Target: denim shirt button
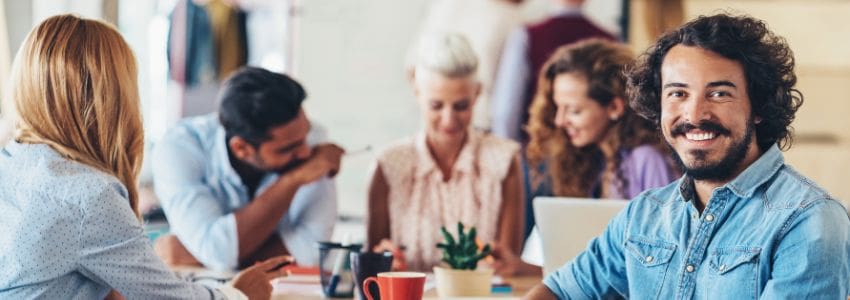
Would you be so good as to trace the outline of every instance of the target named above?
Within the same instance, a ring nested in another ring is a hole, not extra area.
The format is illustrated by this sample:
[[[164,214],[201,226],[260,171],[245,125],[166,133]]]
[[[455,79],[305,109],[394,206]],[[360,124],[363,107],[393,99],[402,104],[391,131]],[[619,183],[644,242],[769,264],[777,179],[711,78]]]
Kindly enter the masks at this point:
[[[651,256],[647,256],[645,259],[646,262],[649,263],[653,261],[654,259],[654,257],[650,255]]]
[[[689,265],[686,266],[686,271],[690,273],[691,272],[693,272],[695,268],[694,267],[694,266],[689,264]]]
[[[719,266],[719,271],[721,272],[725,271],[726,267],[726,265],[725,264],[721,264],[723,265]]]
[[[706,221],[711,222],[715,219],[714,218],[713,214],[707,214],[705,218]]]

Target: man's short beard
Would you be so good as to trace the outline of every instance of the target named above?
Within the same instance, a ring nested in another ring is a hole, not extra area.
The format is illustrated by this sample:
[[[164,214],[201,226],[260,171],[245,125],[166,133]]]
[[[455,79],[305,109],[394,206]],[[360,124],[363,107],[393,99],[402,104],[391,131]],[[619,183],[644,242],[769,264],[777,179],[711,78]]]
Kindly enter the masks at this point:
[[[691,168],[686,165],[675,149],[672,150],[674,160],[687,175],[696,180],[725,181],[731,179],[740,164],[745,158],[751,144],[755,130],[754,124],[752,120],[748,120],[745,136],[739,143],[735,143],[726,151],[725,155],[719,162],[709,165],[703,165]],[[693,150],[690,152],[694,157],[694,161],[705,161],[707,154],[704,150]]]
[[[295,169],[307,161],[304,159],[294,159],[282,166],[277,168],[272,168],[268,167],[265,161],[257,153],[253,160],[255,163],[254,168],[260,171],[265,172],[281,174],[287,173]]]
[[[274,172],[278,174],[282,174],[287,173],[295,169],[303,164],[306,160],[296,159],[294,159],[294,160],[279,168],[270,171]]]

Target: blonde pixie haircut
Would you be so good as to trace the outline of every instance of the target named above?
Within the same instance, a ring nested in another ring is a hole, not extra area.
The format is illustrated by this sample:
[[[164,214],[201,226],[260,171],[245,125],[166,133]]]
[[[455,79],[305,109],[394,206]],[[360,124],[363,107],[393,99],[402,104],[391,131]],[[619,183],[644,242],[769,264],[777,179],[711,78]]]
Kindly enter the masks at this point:
[[[476,55],[466,37],[457,33],[434,33],[423,36],[418,42],[414,54],[413,62],[414,72],[414,80],[421,80],[429,74],[435,74],[443,76],[447,78],[470,78],[477,82],[477,76],[478,60]]]
[[[135,58],[129,46],[113,26],[100,21],[85,19],[72,15],[59,15],[48,18],[31,31],[18,52],[13,64],[9,94],[14,106],[15,138],[18,142],[47,144],[66,158],[91,166],[116,177],[126,186],[131,209],[139,216],[136,180],[141,165],[143,148],[143,132],[140,111]]]

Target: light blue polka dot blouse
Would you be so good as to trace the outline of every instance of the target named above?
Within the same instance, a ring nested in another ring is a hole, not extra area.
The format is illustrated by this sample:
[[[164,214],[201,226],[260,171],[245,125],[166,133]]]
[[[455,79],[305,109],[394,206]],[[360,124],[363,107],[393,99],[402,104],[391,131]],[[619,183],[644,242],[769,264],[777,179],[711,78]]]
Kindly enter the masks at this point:
[[[174,275],[155,254],[143,231],[142,225],[130,208],[125,187],[114,177],[83,164],[64,158],[47,145],[10,142],[0,152],[0,299],[102,299],[111,289],[115,289],[129,299],[203,299],[224,297],[220,291],[184,281]]]

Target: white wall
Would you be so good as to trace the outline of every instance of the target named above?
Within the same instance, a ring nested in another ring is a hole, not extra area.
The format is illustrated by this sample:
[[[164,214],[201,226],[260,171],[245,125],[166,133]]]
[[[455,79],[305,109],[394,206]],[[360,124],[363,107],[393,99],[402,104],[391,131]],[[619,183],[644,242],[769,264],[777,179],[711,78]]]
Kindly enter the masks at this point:
[[[370,145],[378,148],[392,141],[414,134],[419,128],[419,116],[409,84],[405,81],[403,65],[406,53],[414,39],[429,4],[428,0],[298,0],[296,21],[295,76],[306,86],[308,97],[305,106],[309,116],[328,127],[331,138],[347,149],[354,150]],[[366,191],[370,166],[374,158],[373,154],[344,158],[343,168],[337,179],[341,215],[360,216],[365,215]],[[589,0],[584,9],[599,24],[614,31],[617,27],[620,10],[620,0]],[[547,15],[552,6],[553,0],[528,0],[521,9],[529,20],[539,20]]]
[[[406,51],[416,32],[427,1],[421,0],[344,0],[310,1],[301,1],[298,25],[300,38],[296,41],[295,57],[297,78],[305,85],[308,95],[305,105],[308,115],[328,127],[331,138],[347,149],[352,150],[369,145],[380,146],[413,133],[418,127],[418,113],[408,85],[404,77],[403,63]],[[373,156],[369,154],[344,159],[342,172],[338,176],[340,214],[362,215],[365,210],[367,172]]]

